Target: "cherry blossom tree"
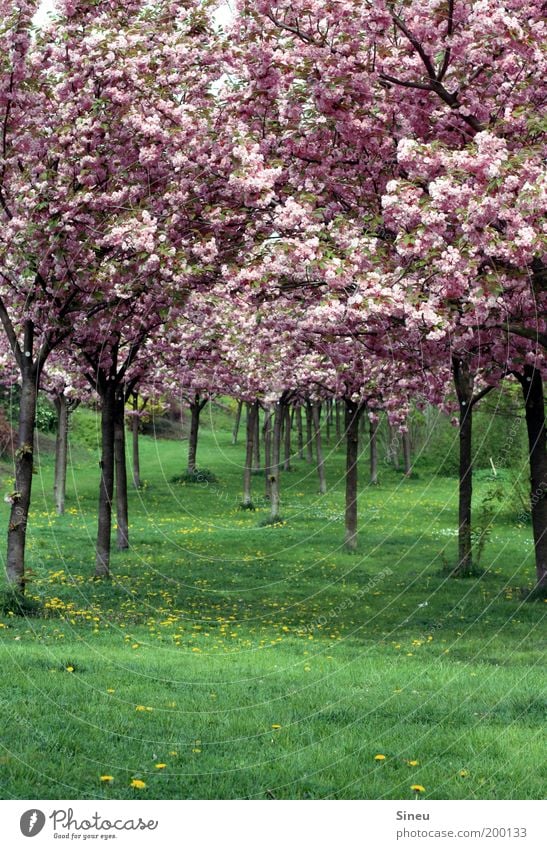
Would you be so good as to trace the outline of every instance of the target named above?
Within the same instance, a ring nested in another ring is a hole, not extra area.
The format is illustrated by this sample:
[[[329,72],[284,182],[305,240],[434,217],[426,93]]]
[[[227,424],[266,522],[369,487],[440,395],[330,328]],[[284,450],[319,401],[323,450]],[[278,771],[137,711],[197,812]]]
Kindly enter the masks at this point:
[[[121,302],[141,298],[152,279],[167,280],[190,277],[187,222],[192,221],[194,244],[200,246],[203,230],[192,211],[208,202],[195,191],[194,177],[208,159],[210,146],[197,141],[210,138],[204,130],[210,125],[211,82],[218,76],[218,52],[211,50],[212,27],[208,27],[208,4],[200,3],[78,3],[67,0],[57,5],[58,16],[44,30],[33,34],[31,23],[37,3],[4,3],[2,9],[0,87],[2,166],[0,173],[0,206],[3,219],[1,242],[0,317],[21,375],[22,400],[16,466],[16,481],[8,534],[7,578],[18,588],[24,589],[24,546],[31,489],[36,392],[49,354],[68,339],[76,322],[88,321],[87,344],[92,326],[100,330],[99,313],[115,311]],[[171,202],[161,205],[167,193]],[[192,174],[187,173],[192,156]]]
[[[498,371],[517,369],[524,356],[535,377],[528,375],[524,383],[538,395],[532,406],[536,412],[530,455],[543,471],[535,472],[534,520],[538,581],[544,581],[544,557],[537,543],[546,536],[539,513],[545,514],[545,498],[538,497],[545,471],[545,432],[540,404],[541,368],[533,351],[508,342],[502,359],[499,326],[504,326],[513,334],[543,342],[544,263],[540,238],[544,192],[541,169],[541,110],[545,100],[545,56],[537,48],[545,32],[544,9],[541,1],[504,3],[459,0],[425,5],[411,0],[362,4],[351,1],[328,4],[280,1],[241,5],[237,27],[245,57],[248,117],[264,151],[284,162],[285,209],[296,203],[313,208],[301,230],[308,233],[308,261],[330,269],[329,286],[351,292],[348,258],[332,231],[354,231],[351,241],[363,264],[352,272],[369,281],[366,322],[370,322],[371,307],[391,313],[392,325],[413,348],[418,316],[425,340],[454,342],[438,346],[439,357],[456,353],[456,364],[475,344],[469,345],[472,328],[480,327],[494,358],[488,380]],[[378,287],[362,260],[373,253],[381,282]],[[463,457],[465,489],[470,480],[470,465]],[[313,228],[319,219],[324,225],[319,235]],[[462,417],[462,427],[469,430],[470,417]],[[460,523],[467,539],[469,523]]]

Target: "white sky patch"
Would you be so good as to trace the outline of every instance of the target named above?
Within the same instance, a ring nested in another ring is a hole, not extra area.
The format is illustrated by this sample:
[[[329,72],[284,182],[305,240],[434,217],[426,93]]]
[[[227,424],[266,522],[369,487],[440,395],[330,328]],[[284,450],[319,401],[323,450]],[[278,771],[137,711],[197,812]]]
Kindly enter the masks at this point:
[[[214,16],[217,23],[223,27],[230,23],[233,19],[234,15],[233,5],[227,0],[222,0],[219,4]],[[47,23],[49,14],[55,9],[55,0],[43,0],[34,19],[34,23],[39,26]]]
[[[54,0],[43,0],[34,18],[34,22],[37,26],[41,26],[48,21],[48,14],[54,9],[55,5]]]

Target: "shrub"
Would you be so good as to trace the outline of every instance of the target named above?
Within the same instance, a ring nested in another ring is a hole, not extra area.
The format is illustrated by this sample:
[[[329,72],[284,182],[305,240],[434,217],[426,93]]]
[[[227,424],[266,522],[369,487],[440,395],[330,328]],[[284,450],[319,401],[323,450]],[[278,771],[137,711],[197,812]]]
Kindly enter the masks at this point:
[[[42,615],[42,605],[36,600],[28,597],[16,590],[11,588],[6,588],[0,591],[0,613],[4,615],[9,614],[26,617]]]
[[[38,397],[36,411],[36,426],[38,430],[47,433],[55,432],[57,428],[57,415],[54,407],[48,399],[39,394]]]
[[[278,515],[274,517],[270,516],[266,517],[259,522],[259,527],[264,527],[281,526],[286,524],[286,520],[282,517]]]
[[[197,469],[197,468],[192,471],[188,470],[180,475],[173,476],[170,480],[171,483],[179,483],[184,484],[191,483],[214,483],[218,482],[217,476],[208,469]]]

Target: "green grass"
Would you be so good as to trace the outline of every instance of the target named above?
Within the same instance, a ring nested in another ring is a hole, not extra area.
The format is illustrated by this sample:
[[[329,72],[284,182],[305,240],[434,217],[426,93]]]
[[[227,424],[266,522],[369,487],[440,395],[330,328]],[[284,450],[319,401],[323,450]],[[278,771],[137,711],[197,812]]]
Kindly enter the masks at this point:
[[[546,784],[543,751],[545,696],[541,672],[543,602],[524,602],[521,588],[532,586],[533,560],[530,527],[518,527],[509,510],[499,516],[485,550],[482,576],[463,580],[447,579],[441,572],[455,558],[456,480],[424,474],[407,481],[385,466],[378,487],[363,486],[360,498],[360,546],[356,556],[342,549],[343,453],[328,453],[329,494],[318,496],[315,472],[302,460],[282,480],[284,525],[260,526],[267,515],[262,476],[253,477],[255,512],[240,510],[243,445],[231,446],[228,416],[215,412],[212,422],[205,413],[197,463],[217,475],[217,483],[171,484],[171,477],[184,471],[186,443],[141,439],[143,490],[130,495],[131,551],[112,554],[113,581],[92,581],[98,469],[96,452],[74,445],[66,515],[58,518],[52,509],[52,457],[40,456],[28,542],[29,595],[43,605],[43,615],[26,618],[0,612],[0,661],[5,681],[0,696],[3,723],[0,776],[4,798],[415,798],[410,785],[422,784],[429,799],[542,798]],[[91,414],[79,410],[79,427],[93,446]],[[479,479],[476,489],[478,503],[489,484]],[[146,789],[130,789],[134,778],[144,780]],[[110,785],[100,781],[100,775],[114,776]]]

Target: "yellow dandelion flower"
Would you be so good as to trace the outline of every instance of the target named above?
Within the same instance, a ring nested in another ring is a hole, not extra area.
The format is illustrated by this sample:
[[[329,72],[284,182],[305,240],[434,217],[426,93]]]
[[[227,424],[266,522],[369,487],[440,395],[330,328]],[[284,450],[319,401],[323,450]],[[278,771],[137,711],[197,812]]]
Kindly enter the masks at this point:
[[[74,667],[72,666],[67,666],[66,669],[67,672],[72,673],[74,671]]]
[[[463,778],[468,776],[468,771],[464,769],[463,769],[459,771],[459,776]]]
[[[160,770],[165,768],[168,765],[164,763],[157,763],[156,765],[155,763],[155,768]]]
[[[114,693],[115,691],[115,689],[109,688],[107,688],[106,692],[110,694]]]
[[[272,729],[280,729],[281,727],[281,725],[279,724],[272,724]]]
[[[373,758],[377,761],[382,761],[386,759],[386,756],[383,754],[376,754]]]
[[[413,784],[410,789],[414,791],[416,793],[421,793],[425,792],[425,788],[421,785],[417,784]]]
[[[408,760],[407,763],[408,765],[413,767],[419,765],[419,761],[417,760]]]
[[[130,788],[131,787],[135,789],[143,789],[146,787],[146,783],[143,781],[139,779],[133,779],[130,784]]]
[[[193,748],[192,751],[194,753],[201,753],[202,750],[199,748]]]
[[[171,751],[168,753],[172,756],[177,756],[178,754],[178,752],[174,750],[172,751]]]
[[[101,775],[100,777],[100,781],[109,783],[113,781],[113,776],[109,775]]]

